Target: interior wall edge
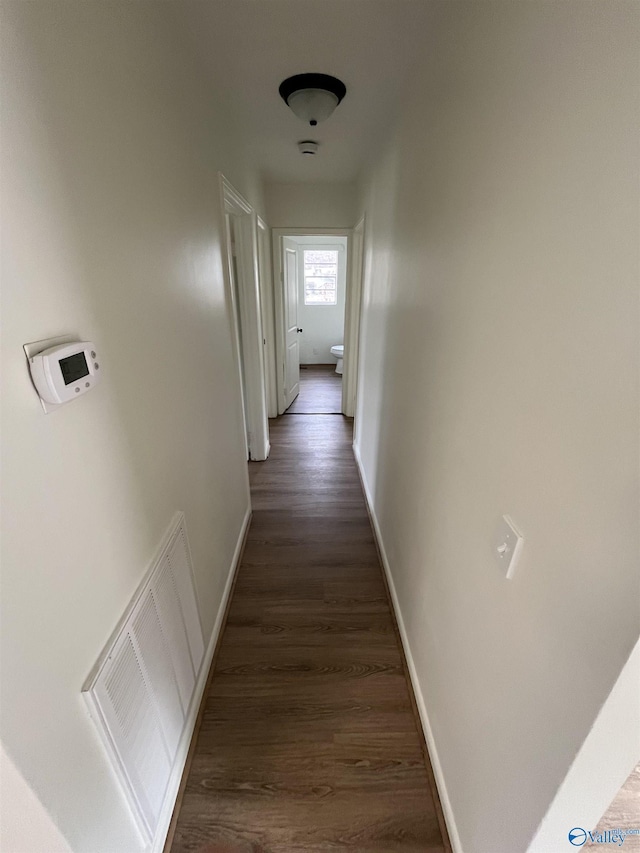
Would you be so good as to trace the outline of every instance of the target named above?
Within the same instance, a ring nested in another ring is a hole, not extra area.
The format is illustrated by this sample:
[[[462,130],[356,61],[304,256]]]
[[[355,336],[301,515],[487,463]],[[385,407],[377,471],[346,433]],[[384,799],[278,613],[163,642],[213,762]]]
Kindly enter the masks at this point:
[[[568,830],[577,825],[590,832],[595,828],[640,758],[640,637],[621,671],[619,676],[568,771],[547,811],[543,817],[527,849],[527,853],[556,853],[559,846],[565,842]],[[622,732],[635,733],[631,740],[620,736]],[[596,774],[600,783],[596,788],[590,783]]]

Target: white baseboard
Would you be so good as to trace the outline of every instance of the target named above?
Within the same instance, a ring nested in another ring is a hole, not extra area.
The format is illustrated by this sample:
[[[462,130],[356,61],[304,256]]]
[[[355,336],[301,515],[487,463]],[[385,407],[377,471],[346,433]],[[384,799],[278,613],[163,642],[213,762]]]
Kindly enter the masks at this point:
[[[363,465],[358,445],[354,443],[353,449],[377,543],[389,589],[413,689],[425,739],[452,848],[453,853],[463,853],[462,847],[445,781],[442,768],[429,719],[425,701],[419,681],[402,615],[384,542]]]
[[[150,853],[162,853],[164,848],[189,750],[203,694],[207,681],[213,657],[222,627],[223,620],[246,535],[251,519],[251,509],[249,505],[246,512],[240,531],[211,636],[205,653],[176,756],[158,823],[157,831],[149,849]]]

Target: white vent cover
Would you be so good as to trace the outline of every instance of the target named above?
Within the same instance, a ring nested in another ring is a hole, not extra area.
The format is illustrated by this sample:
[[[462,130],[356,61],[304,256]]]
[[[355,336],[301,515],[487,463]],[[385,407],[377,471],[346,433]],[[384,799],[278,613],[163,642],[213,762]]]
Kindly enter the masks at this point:
[[[173,523],[160,554],[126,612],[114,638],[108,643],[83,691],[98,729],[107,747],[142,832],[150,842],[154,837],[178,747],[188,714],[204,653],[203,637],[195,596],[192,566],[183,515],[179,514]]]

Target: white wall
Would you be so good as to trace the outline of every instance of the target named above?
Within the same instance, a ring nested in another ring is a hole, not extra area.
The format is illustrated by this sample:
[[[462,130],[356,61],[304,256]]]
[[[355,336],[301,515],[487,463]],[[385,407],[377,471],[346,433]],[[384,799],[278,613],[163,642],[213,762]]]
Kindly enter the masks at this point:
[[[76,853],[133,853],[141,845],[81,698],[81,686],[137,586],[175,510],[184,509],[193,552],[200,610],[206,637],[210,635],[248,501],[248,483],[220,249],[222,228],[216,169],[220,169],[252,202],[260,204],[259,179],[243,164],[238,143],[180,41],[168,3],[19,3],[3,5],[3,94],[2,449],[2,740],[13,762]],[[45,417],[30,381],[21,344],[68,332],[96,342],[102,354],[103,381],[94,391]]]
[[[568,831],[577,826],[592,831],[609,808],[640,758],[640,641],[638,641],[579,751],[552,804],[528,849],[528,853],[557,853],[566,843]],[[610,822],[607,828],[638,828],[637,822],[624,826]]]
[[[304,228],[351,228],[356,224],[357,193],[355,184],[320,184],[304,183],[302,184],[266,184],[265,189],[265,201],[269,225],[273,228],[281,227]]]
[[[332,364],[337,362],[330,353],[331,346],[344,343],[344,336],[347,253],[347,237],[317,236],[307,237],[293,236],[289,238],[301,246],[298,259],[299,296],[298,301],[298,326],[304,330],[299,336],[301,364]],[[337,305],[304,305],[304,249],[316,248],[333,248],[339,251],[338,262]]]
[[[0,824],[0,849],[6,853],[32,853],[32,851],[46,851],[46,853],[72,853],[70,848],[49,815],[1,746],[0,747],[0,802],[2,806],[2,820]]]
[[[638,437],[638,4],[587,2],[551,4],[500,2],[441,4],[396,135],[362,186],[367,219],[367,247],[361,371],[358,399],[358,449],[393,577],[413,665],[437,749],[436,763],[465,853],[518,853],[527,847],[639,636]],[[491,553],[493,528],[503,513],[511,514],[526,538],[522,561],[513,580],[505,580]],[[635,732],[619,731],[632,766]]]

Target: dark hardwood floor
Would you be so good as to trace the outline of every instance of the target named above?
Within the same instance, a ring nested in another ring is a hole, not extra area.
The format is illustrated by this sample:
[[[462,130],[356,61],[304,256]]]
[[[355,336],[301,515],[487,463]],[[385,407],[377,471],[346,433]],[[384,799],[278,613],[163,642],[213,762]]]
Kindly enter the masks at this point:
[[[300,372],[300,393],[284,414],[340,414],[342,401],[342,376],[335,372],[335,364],[331,365],[301,365]]]
[[[268,461],[250,464],[253,518],[208,693],[171,846],[172,853],[332,853],[442,853],[450,848],[443,843],[385,586],[351,448],[352,423],[341,416],[290,415],[271,422],[272,453]]]

